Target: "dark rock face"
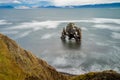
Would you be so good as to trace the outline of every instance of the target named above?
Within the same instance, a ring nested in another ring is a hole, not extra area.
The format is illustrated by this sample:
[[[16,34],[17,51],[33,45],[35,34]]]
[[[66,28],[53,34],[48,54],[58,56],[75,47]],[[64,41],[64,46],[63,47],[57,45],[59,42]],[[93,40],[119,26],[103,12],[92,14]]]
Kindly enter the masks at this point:
[[[64,27],[62,32],[61,39],[64,40],[65,40],[68,35],[68,38],[69,40],[74,39],[78,42],[80,42],[81,38],[81,29],[77,27],[74,23],[69,23],[66,27],[65,29]]]

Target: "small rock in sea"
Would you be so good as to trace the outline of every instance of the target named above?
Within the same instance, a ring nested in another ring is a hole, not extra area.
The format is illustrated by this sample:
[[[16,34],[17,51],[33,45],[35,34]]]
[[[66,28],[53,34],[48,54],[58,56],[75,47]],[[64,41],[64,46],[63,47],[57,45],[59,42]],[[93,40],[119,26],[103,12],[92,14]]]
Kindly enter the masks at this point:
[[[76,26],[75,23],[69,23],[65,28],[64,27],[61,35],[61,39],[63,40],[67,40],[66,39],[67,36],[69,40],[74,39],[77,41],[75,42],[80,42],[81,40],[81,29]]]

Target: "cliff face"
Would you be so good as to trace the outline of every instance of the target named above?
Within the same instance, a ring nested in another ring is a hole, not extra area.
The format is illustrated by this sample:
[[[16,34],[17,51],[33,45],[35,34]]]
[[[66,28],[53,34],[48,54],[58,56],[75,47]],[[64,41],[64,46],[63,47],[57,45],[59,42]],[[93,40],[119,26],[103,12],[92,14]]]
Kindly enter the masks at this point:
[[[20,46],[16,44],[16,42],[8,38],[8,37],[1,34],[0,35],[0,80],[67,80],[67,77],[56,71],[53,67],[49,65],[44,61],[40,59],[39,59],[30,52],[23,49],[19,47]]]

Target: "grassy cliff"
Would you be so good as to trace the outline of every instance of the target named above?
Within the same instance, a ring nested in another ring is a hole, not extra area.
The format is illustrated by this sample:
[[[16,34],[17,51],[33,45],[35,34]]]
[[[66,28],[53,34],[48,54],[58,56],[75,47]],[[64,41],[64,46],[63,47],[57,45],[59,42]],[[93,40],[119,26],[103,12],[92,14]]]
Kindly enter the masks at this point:
[[[39,59],[30,52],[23,49],[18,46],[20,45],[17,45],[15,41],[12,40],[6,36],[5,36],[1,34],[0,35],[0,80],[67,80],[67,76],[63,75],[55,70],[52,66],[48,65],[46,62],[41,59]]]
[[[19,46],[16,42],[6,36],[2,34],[0,34],[0,80],[120,80],[120,74],[115,72],[116,71],[110,71],[96,72],[92,72],[85,74],[77,76],[72,76],[63,74],[58,72],[51,66],[41,59],[39,59],[30,52],[25,50]]]
[[[82,75],[76,76],[70,79],[71,80],[120,80],[120,74],[112,70],[107,70],[109,71],[97,72],[90,72]]]

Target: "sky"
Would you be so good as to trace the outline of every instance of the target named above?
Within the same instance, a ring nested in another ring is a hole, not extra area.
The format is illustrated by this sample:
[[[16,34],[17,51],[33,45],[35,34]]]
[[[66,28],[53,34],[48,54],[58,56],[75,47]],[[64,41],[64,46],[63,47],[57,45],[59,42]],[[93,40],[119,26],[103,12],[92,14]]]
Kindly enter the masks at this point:
[[[38,6],[46,6],[50,5],[59,6],[75,6],[80,5],[93,4],[99,4],[103,3],[101,4],[106,3],[120,3],[120,0],[0,0],[0,3],[8,3],[19,4],[23,5],[22,4],[32,5],[33,7]]]

